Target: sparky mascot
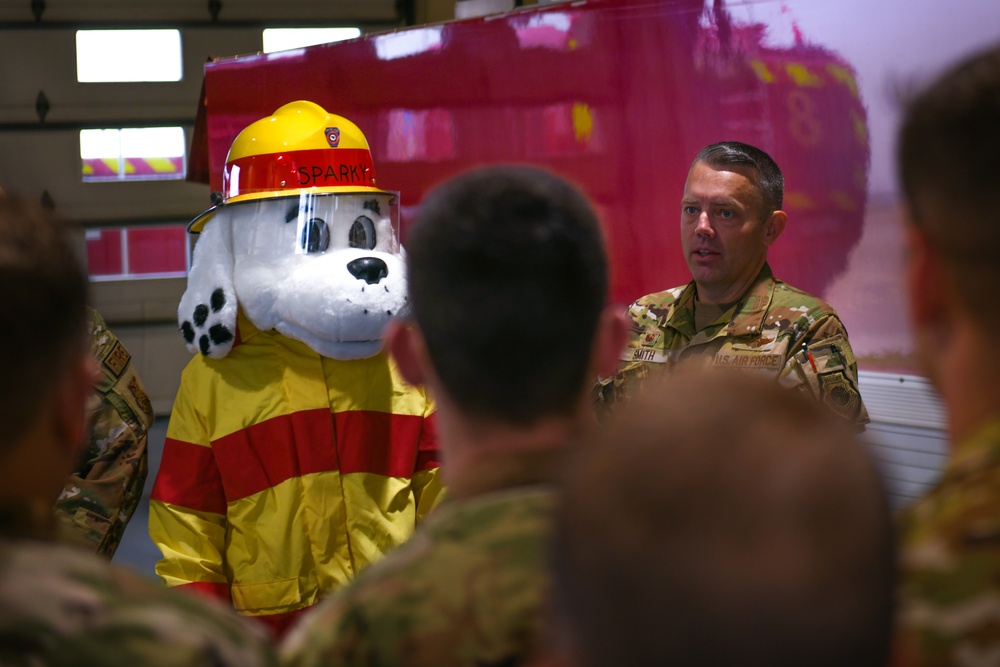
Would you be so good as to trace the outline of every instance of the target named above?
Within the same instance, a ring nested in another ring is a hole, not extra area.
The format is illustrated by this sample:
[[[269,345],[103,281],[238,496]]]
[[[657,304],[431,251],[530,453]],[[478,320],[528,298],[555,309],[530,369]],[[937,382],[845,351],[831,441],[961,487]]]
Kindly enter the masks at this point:
[[[171,415],[162,460],[150,503],[150,535],[164,555],[155,568],[167,585],[195,590],[222,598],[242,614],[263,620],[279,637],[301,612],[409,537],[419,519],[436,503],[442,491],[437,478],[438,452],[432,417],[433,405],[423,390],[405,385],[391,359],[381,349],[381,333],[388,319],[406,314],[407,298],[403,252],[399,245],[397,194],[378,189],[368,144],[357,125],[310,102],[297,101],[248,126],[236,137],[226,160],[222,203],[193,220],[189,229],[199,234],[187,287],[179,306],[180,328],[189,349],[197,355],[184,370]]]

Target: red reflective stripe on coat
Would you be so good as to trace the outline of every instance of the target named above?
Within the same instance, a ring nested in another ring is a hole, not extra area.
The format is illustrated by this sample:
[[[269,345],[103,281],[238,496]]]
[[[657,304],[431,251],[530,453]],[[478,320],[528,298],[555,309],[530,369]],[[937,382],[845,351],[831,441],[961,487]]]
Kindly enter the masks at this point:
[[[361,472],[373,473],[391,477],[410,478],[414,473],[422,427],[424,420],[423,416],[391,414],[373,411],[347,411],[333,415],[337,435],[341,474]],[[375,447],[372,443],[389,443],[388,448]]]
[[[325,409],[313,409],[276,417],[221,438],[213,444],[216,459],[225,474],[222,480],[226,500],[231,502],[276,486],[289,479],[309,474],[339,470],[342,474],[365,472],[409,479],[415,471],[418,450],[422,438],[433,437],[433,432],[424,436],[422,431],[425,420],[422,416],[392,414],[374,411],[349,411],[332,415]],[[387,447],[378,447],[377,443],[389,443]]]
[[[166,438],[159,470],[151,494],[151,499],[200,511],[225,514],[227,505],[218,468],[211,448],[169,438]]]
[[[420,438],[418,446],[418,453],[414,472],[424,471],[440,467],[441,463],[440,451],[438,443],[435,414],[431,414],[425,419],[421,429]]]
[[[223,437],[212,443],[221,470],[226,471],[222,480],[226,499],[231,502],[273,487],[289,479],[312,473],[338,470],[336,450],[334,450],[331,414],[328,409],[322,408],[297,412],[273,418]]]
[[[224,601],[227,606],[231,606],[230,587],[228,583],[224,582],[203,582],[202,581],[189,583],[174,587],[173,590],[178,590],[183,592],[207,597]]]

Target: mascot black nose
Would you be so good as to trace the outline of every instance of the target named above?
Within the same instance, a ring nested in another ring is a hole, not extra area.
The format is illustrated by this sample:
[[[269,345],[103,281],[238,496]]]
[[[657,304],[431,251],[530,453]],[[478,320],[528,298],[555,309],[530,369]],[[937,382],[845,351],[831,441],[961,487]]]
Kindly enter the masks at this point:
[[[363,257],[352,261],[347,264],[348,271],[359,280],[363,280],[369,284],[375,284],[379,283],[381,279],[387,276],[388,272],[387,266],[383,260],[372,257]]]

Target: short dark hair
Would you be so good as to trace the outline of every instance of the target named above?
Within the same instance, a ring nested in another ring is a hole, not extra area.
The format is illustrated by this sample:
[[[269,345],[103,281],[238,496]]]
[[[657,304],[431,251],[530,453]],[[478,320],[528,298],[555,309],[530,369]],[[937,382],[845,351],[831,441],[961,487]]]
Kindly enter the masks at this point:
[[[0,324],[7,353],[0,386],[0,439],[4,444],[16,441],[37,417],[48,395],[74,355],[87,353],[86,324],[87,277],[74,251],[70,228],[39,206],[17,199],[0,196],[0,304]]]
[[[906,104],[898,138],[897,157],[899,177],[913,223],[928,235],[945,260],[956,282],[956,296],[970,312],[974,312],[992,327],[1000,322],[1000,292],[995,288],[1000,282],[1000,209],[983,201],[1000,191],[1000,44],[968,57],[952,67],[910,98]]]
[[[807,665],[822,667],[883,667],[889,652],[895,574],[891,519],[881,479],[867,451],[847,426],[811,397],[786,391],[772,381],[738,374],[703,371],[697,374],[678,373],[621,408],[593,440],[582,447],[561,484],[552,545],[554,645],[581,667],[613,664],[772,667]]]
[[[774,160],[764,151],[751,145],[734,141],[728,141],[711,144],[705,147],[699,152],[693,163],[702,161],[715,168],[730,166],[748,167],[755,173],[755,184],[760,195],[763,207],[762,213],[766,216],[782,208],[784,183],[782,172]]]
[[[598,219],[585,196],[573,185],[553,173],[535,167],[503,165],[475,169],[458,176],[433,190],[424,200],[406,245],[412,315],[422,332],[434,370],[455,404],[468,414],[524,425],[549,415],[566,414],[576,407],[585,388],[594,335],[607,295],[607,263]]]

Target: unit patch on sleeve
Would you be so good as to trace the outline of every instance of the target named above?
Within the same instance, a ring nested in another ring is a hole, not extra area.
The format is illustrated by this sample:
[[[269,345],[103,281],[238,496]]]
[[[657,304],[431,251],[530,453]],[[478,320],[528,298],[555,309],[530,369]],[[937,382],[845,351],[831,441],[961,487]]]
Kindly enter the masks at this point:
[[[819,374],[821,394],[822,400],[842,416],[849,419],[856,418],[861,404],[859,392],[842,369],[834,372]]]
[[[112,348],[102,362],[115,377],[119,377],[129,362],[130,356],[125,347],[117,340]]]
[[[147,413],[152,414],[152,407],[148,396],[139,382],[137,378],[133,377],[128,383],[128,387],[140,408],[142,410]]]

